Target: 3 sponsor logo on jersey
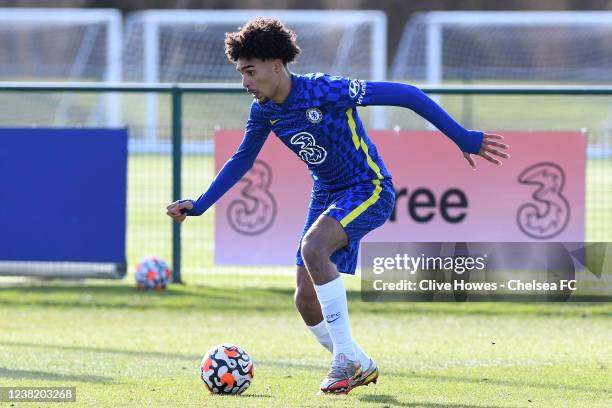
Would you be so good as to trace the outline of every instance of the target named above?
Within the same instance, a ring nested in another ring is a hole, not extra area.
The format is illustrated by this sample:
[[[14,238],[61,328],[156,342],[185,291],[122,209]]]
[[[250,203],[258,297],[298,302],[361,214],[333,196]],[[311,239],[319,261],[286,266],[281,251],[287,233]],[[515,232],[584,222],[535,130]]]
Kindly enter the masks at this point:
[[[313,135],[307,132],[300,132],[292,137],[290,140],[291,144],[299,147],[300,149],[297,153],[302,161],[311,164],[319,164],[325,161],[327,154],[326,150],[321,146],[317,145],[316,141]]]
[[[350,81],[349,86],[349,96],[353,99],[357,98],[357,104],[362,104],[365,95],[366,89],[366,85],[365,81],[355,79]]]
[[[320,109],[316,108],[309,108],[306,112],[306,117],[311,123],[315,124],[320,123],[323,117],[322,111]]]

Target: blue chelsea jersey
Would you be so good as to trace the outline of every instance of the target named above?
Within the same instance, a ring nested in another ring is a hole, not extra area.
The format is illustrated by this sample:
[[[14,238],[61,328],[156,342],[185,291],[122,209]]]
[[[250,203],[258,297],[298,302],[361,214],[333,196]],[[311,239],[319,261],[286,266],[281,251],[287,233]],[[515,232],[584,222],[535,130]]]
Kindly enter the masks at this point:
[[[367,82],[322,74],[292,75],[292,89],[283,104],[277,104],[270,100],[263,104],[253,101],[244,137],[237,151],[223,167],[205,192],[195,202],[189,215],[200,215],[212,205],[251,168],[266,139],[271,131],[303,161],[307,164],[315,181],[315,188],[334,190],[369,181],[391,178],[376,149],[366,133],[356,110],[358,106],[375,105],[404,107],[412,110],[434,125],[454,142],[463,152],[476,154],[480,152],[484,138],[483,132],[465,129],[418,88],[411,85],[389,82]]]
[[[368,136],[358,115],[357,106],[366,106],[368,101],[367,82],[317,73],[302,75],[292,74],[292,88],[286,100],[281,105],[269,100],[261,105],[258,101],[253,102],[241,150],[260,149],[271,131],[307,165],[316,184],[325,189],[338,189],[359,183],[379,179],[387,179],[391,178],[374,145]]]

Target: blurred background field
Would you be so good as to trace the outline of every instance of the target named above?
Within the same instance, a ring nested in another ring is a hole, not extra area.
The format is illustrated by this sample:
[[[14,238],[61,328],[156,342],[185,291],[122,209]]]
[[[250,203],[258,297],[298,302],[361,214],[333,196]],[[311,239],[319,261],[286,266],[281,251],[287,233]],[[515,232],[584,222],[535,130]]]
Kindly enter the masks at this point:
[[[363,0],[354,5],[323,3],[315,8],[299,1],[292,5],[274,1],[259,10],[248,10],[249,6],[263,7],[258,2],[246,2],[237,10],[202,9],[192,10],[171,9],[146,10],[132,4],[118,4],[118,10],[95,10],[76,3],[77,9],[26,9],[18,7],[3,8],[1,15],[0,41],[6,45],[0,55],[0,80],[7,82],[33,81],[155,84],[190,83],[238,83],[240,78],[223,53],[223,35],[255,15],[276,15],[296,30],[303,52],[291,69],[299,73],[319,71],[365,79],[402,81],[422,86],[575,86],[608,85],[612,79],[610,8],[589,1],[578,5],[568,2],[507,2],[505,11],[498,11],[499,6],[478,2],[470,5],[449,1],[436,1],[423,4],[378,3]],[[0,125],[46,127],[127,127],[129,132],[127,263],[129,270],[144,256],[155,255],[172,260],[172,227],[163,210],[172,199],[171,138],[173,129],[172,100],[168,93],[96,92],[16,92],[4,89],[0,94]],[[508,131],[584,131],[587,139],[587,241],[606,241],[612,239],[612,184],[612,95],[440,95],[430,94],[465,127],[501,133]],[[207,188],[214,175],[212,138],[216,129],[243,129],[251,101],[247,94],[221,92],[207,93],[184,93],[181,121],[183,157],[182,196],[195,198]],[[214,208],[198,220],[190,220],[183,226],[182,275],[186,282],[203,283],[209,274],[291,273],[291,267],[235,267],[214,265]],[[422,118],[403,109],[374,107],[359,109],[367,129],[431,129]]]

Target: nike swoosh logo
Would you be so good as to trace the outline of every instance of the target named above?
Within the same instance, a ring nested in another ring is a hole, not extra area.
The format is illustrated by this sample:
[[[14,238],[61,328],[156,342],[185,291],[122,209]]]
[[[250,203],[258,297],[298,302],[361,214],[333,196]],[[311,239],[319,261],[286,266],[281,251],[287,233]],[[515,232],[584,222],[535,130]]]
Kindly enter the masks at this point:
[[[337,317],[331,320],[326,320],[327,323],[332,323],[340,318],[340,316],[337,316]]]
[[[275,120],[270,120],[270,124],[274,125],[276,123],[281,119],[277,119]]]

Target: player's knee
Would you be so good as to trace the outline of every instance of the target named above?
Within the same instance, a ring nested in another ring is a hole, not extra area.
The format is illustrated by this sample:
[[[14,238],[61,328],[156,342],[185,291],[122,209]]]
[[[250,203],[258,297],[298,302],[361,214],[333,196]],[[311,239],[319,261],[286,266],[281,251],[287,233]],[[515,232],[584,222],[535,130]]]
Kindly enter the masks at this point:
[[[322,259],[326,256],[326,249],[316,238],[310,237],[308,235],[302,240],[301,253],[302,257],[306,264],[311,264],[316,263]]]

